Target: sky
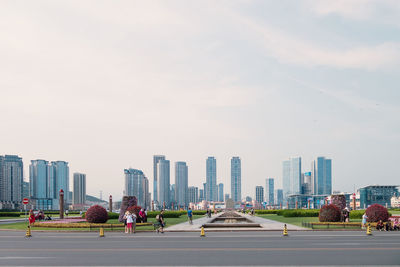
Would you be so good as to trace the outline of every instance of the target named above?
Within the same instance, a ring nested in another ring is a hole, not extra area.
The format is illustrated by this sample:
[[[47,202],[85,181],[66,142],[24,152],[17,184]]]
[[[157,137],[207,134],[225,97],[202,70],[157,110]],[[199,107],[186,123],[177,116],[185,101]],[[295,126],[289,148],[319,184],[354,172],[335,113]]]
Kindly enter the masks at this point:
[[[242,196],[254,196],[256,185],[265,185],[265,178],[275,177],[277,189],[282,186],[282,161],[301,155],[303,173],[310,170],[312,160],[319,156],[332,158],[333,190],[353,192],[353,188],[374,184],[399,184],[400,112],[400,0],[276,1],[119,1],[36,1],[2,0],[0,5],[0,155],[17,154],[24,159],[25,180],[29,180],[29,162],[36,159],[69,161],[72,190],[72,172],[82,172],[87,174],[87,193],[95,196],[112,194],[116,200],[121,197],[124,189],[124,168],[141,169],[149,179],[152,188],[153,173],[152,156],[158,154],[165,155],[171,162],[171,183],[175,183],[173,162],[186,160],[189,170],[189,185],[201,186],[205,179],[206,157],[215,156],[217,160],[217,181],[225,184],[225,193],[230,193],[230,158],[238,155],[242,161]]]

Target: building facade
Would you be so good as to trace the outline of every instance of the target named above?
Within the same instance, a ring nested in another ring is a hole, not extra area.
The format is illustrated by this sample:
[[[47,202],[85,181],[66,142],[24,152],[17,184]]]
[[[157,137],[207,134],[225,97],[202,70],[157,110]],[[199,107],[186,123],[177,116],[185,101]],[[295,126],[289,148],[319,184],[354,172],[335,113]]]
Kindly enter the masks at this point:
[[[283,189],[277,189],[276,192],[276,205],[280,206],[283,205]]]
[[[302,175],[301,168],[301,159],[302,158],[298,157],[296,158],[292,158],[287,161],[283,161],[283,187],[284,201],[290,195],[296,195],[301,194],[301,179]]]
[[[158,172],[157,165],[160,160],[165,160],[165,156],[163,155],[154,155],[153,158],[153,199],[156,204],[158,200],[158,194],[157,190],[158,186],[157,184],[158,180]]]
[[[360,206],[363,210],[364,209],[373,204],[379,204],[386,207],[391,207],[391,200],[393,196],[398,197],[399,193],[398,186],[389,186],[374,185],[372,186],[367,186],[359,189],[360,201]]]
[[[130,196],[135,196],[137,199],[137,204],[142,207],[149,207],[149,204],[147,199],[148,195],[148,191],[145,190],[147,189],[148,190],[148,180],[145,176],[143,172],[141,170],[129,168],[124,170],[125,180],[125,195]],[[146,186],[147,183],[147,188]]]
[[[218,186],[218,200],[216,201],[223,202],[224,202],[224,187],[223,183],[219,183]]]
[[[332,161],[331,159],[327,159],[324,157],[318,157],[317,159],[312,162],[311,171],[311,178],[313,185],[313,192],[311,192],[315,195],[328,195],[332,194]]]
[[[84,205],[86,202],[86,174],[80,173],[74,173],[73,176],[73,204],[76,205]]]
[[[267,178],[266,181],[265,200],[267,203],[267,205],[273,206],[275,204],[274,195],[275,191],[274,186],[274,178]]]
[[[175,190],[176,188],[175,194],[176,204],[180,207],[184,207],[184,208],[188,207],[189,202],[188,199],[188,167],[185,162],[176,162],[175,165],[175,181],[176,185]]]
[[[162,159],[158,161],[157,166],[157,181],[158,205],[160,208],[164,207],[169,208],[170,206],[170,162],[171,161]]]
[[[206,186],[205,197],[207,201],[217,201],[217,170],[216,159],[213,157],[208,157],[206,161]]]
[[[50,189],[50,194],[54,194],[55,199],[59,199],[59,193],[61,189],[65,192],[64,197],[65,202],[67,203],[71,203],[70,195],[69,192],[70,192],[69,185],[69,169],[68,162],[62,161],[53,161],[50,166],[49,179],[50,183],[53,183],[54,187],[54,191]]]
[[[256,201],[261,204],[262,203],[264,202],[264,187],[262,186],[256,186],[256,190],[255,188],[256,194]]]
[[[188,189],[188,199],[189,203],[197,203],[199,202],[198,187],[190,186]]]
[[[4,203],[3,207],[4,206],[10,208],[15,208],[21,205],[23,190],[23,163],[21,158],[15,155],[6,155],[4,156],[0,156],[0,202]]]
[[[231,195],[233,202],[237,202],[241,201],[241,159],[238,157],[233,157],[231,160]]]
[[[199,189],[199,197],[198,201],[200,202],[204,200],[205,200],[204,193],[204,189]]]

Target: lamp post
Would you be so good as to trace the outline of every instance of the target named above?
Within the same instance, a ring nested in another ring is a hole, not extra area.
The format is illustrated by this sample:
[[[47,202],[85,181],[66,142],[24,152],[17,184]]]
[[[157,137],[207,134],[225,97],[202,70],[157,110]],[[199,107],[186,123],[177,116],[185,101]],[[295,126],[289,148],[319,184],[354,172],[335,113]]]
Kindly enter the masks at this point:
[[[113,205],[112,200],[112,195],[110,195],[109,198],[109,212],[112,212],[112,203]]]

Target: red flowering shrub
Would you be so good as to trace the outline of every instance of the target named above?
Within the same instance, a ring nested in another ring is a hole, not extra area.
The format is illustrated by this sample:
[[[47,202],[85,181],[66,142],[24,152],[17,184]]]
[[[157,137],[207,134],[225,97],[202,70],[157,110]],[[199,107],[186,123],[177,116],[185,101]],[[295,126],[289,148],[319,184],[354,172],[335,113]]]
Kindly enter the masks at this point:
[[[319,216],[319,221],[322,222],[339,222],[341,218],[341,212],[339,208],[335,205],[333,204],[328,204],[330,205],[325,205],[320,209]]]
[[[382,220],[384,222],[386,222],[390,216],[387,210],[384,206],[378,204],[374,204],[370,206],[369,206],[366,211],[366,214],[368,218],[367,221],[370,222],[377,222],[380,220]]]
[[[108,214],[105,208],[102,207],[98,205],[93,205],[95,206],[90,207],[85,214],[85,218],[87,222],[92,223],[103,223],[107,222],[108,218]]]
[[[332,195],[331,198],[331,204],[333,204],[337,206],[340,210],[343,210],[346,206],[346,199],[345,195]]]

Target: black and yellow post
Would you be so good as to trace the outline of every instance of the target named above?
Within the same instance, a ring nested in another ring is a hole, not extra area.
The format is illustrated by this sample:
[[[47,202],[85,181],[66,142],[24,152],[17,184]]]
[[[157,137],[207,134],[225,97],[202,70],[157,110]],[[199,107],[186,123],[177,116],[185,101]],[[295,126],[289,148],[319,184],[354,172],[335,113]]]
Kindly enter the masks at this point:
[[[284,223],[283,236],[288,236],[288,234],[287,225],[285,224]]]
[[[371,227],[370,224],[368,224],[367,229],[366,235],[369,235],[367,236],[372,235]]]
[[[102,227],[100,227],[99,233],[99,237],[105,237],[104,232],[104,228]]]
[[[27,228],[26,235],[24,236],[28,238],[32,237],[31,232],[31,228],[30,224]]]
[[[204,227],[201,227],[201,230],[200,237],[205,237],[205,232]]]

